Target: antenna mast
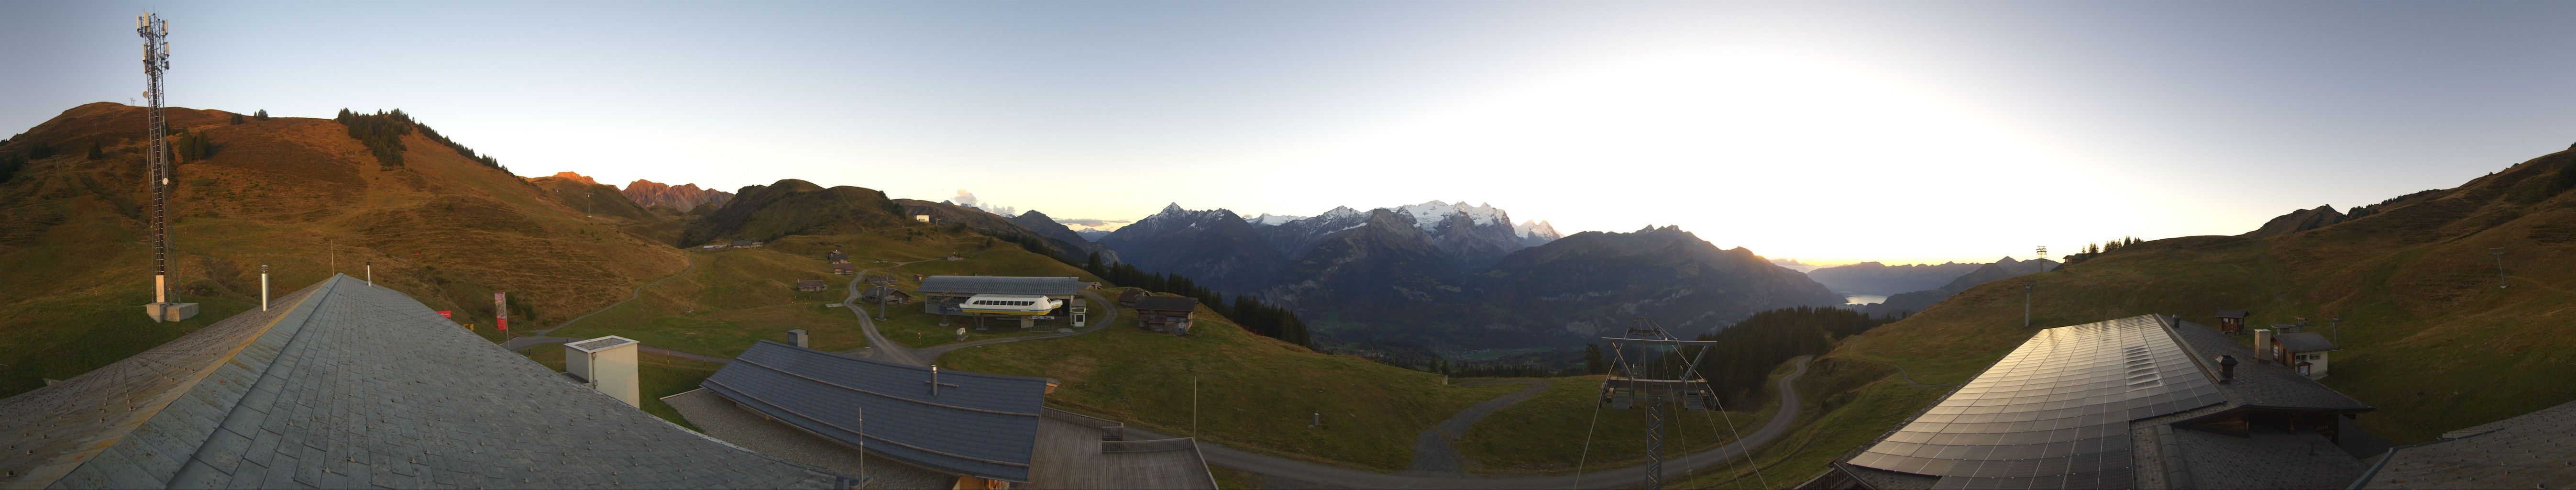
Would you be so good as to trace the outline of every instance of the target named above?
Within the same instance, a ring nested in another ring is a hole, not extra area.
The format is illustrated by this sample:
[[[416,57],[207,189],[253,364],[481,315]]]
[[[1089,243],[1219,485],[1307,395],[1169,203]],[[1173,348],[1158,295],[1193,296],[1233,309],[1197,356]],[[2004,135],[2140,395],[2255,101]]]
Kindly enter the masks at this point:
[[[154,303],[146,308],[158,321],[179,321],[195,315],[195,304],[176,304],[169,278],[170,229],[168,203],[171,169],[167,141],[167,122],[164,112],[165,99],[162,85],[163,73],[170,67],[167,23],[153,12],[137,17],[136,33],[144,39],[142,60],[147,78],[147,89],[143,94],[147,104],[147,130],[150,146],[145,157],[151,181],[152,201],[149,229],[151,235],[154,282]]]

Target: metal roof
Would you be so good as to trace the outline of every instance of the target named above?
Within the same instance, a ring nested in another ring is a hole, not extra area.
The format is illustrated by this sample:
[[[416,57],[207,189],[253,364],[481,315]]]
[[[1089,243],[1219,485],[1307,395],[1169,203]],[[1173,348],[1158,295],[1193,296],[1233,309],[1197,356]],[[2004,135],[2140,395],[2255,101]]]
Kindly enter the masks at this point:
[[[609,336],[574,342],[567,345],[583,352],[597,352],[605,349],[638,343],[637,341],[617,336]]]
[[[2286,352],[2295,353],[2300,353],[2336,350],[2337,346],[2323,334],[2311,332],[2301,332],[2297,333],[2280,334],[2274,337]]]
[[[1193,298],[1164,296],[1148,296],[1137,299],[1134,303],[1133,308],[1140,310],[1169,311],[1194,311],[1199,304],[1197,300]]]
[[[2217,310],[2215,314],[2217,318],[2245,318],[2250,314],[2246,311],[2242,310]]]
[[[1067,296],[1077,294],[1083,284],[1075,277],[967,276],[931,276],[922,280],[917,290],[925,294],[937,293],[951,295],[994,294],[1013,294]]]
[[[0,443],[14,449],[0,456],[0,487],[119,488],[218,487],[254,488],[470,487],[768,487],[841,488],[855,482],[834,474],[752,453],[680,428],[595,391],[566,382],[549,369],[478,337],[401,293],[337,275],[282,299],[284,307],[241,313],[145,352],[67,381],[0,400]]]
[[[1892,471],[1941,477],[1940,488],[2125,488],[2132,485],[2134,472],[2129,422],[2222,403],[2226,400],[2156,317],[2142,316],[2043,330],[1941,402],[1849,460],[1850,464]]]
[[[1040,378],[937,370],[935,388],[932,368],[844,356],[762,340],[701,384],[708,390],[808,432],[922,466],[958,474],[1028,483],[1047,380]]]

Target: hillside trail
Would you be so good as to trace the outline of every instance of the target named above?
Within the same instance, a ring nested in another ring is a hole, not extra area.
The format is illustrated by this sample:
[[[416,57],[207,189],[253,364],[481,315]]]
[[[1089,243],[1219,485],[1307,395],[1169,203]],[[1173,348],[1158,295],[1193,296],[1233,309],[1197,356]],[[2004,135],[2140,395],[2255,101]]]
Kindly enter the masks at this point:
[[[1263,475],[1265,488],[1309,488],[1330,487],[1353,488],[1478,489],[1627,488],[1641,486],[1646,482],[1645,465],[1608,470],[1543,476],[1493,477],[1459,473],[1439,474],[1410,472],[1391,474],[1328,465],[1251,452],[1201,440],[1202,453],[1208,463]],[[1803,411],[1803,402],[1793,383],[1806,372],[1813,355],[1794,358],[1795,369],[1775,383],[1782,396],[1780,408],[1764,425],[1733,442],[1712,449],[1666,459],[1662,475],[1667,481],[1700,469],[1741,461],[1746,451],[1763,446],[1783,436]],[[1129,425],[1125,430],[1129,437],[1144,440],[1175,437]]]
[[[580,339],[549,336],[550,332],[563,328],[600,313],[640,298],[641,290],[689,273],[694,267],[694,260],[687,251],[682,251],[681,256],[684,260],[683,270],[634,287],[630,291],[630,297],[620,301],[566,321],[549,328],[532,331],[532,335],[525,337],[515,337],[501,344],[504,349],[513,351],[537,345],[567,342]],[[674,357],[691,358],[690,356],[709,357],[685,353]],[[646,349],[659,349],[647,346]],[[665,350],[663,352],[678,352]]]
[[[1459,383],[1460,387],[1504,383],[1523,383],[1527,385],[1524,389],[1473,405],[1430,429],[1425,430],[1418,435],[1414,451],[1415,458],[1405,473],[1446,474],[1465,474],[1465,458],[1457,452],[1454,444],[1470,427],[1490,414],[1538,395],[1552,386],[1545,379],[1525,379],[1500,380],[1477,383]]]

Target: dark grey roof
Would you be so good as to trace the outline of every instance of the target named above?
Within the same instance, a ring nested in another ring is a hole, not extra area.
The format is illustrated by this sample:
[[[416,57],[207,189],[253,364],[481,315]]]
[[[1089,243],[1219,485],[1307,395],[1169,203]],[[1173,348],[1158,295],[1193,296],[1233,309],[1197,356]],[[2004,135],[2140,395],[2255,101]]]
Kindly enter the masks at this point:
[[[2242,310],[2217,310],[2215,314],[2217,318],[2245,318],[2250,314],[2246,311]]]
[[[1199,304],[1197,300],[1193,298],[1164,296],[1146,296],[1137,299],[1132,307],[1139,310],[1170,311],[1194,311]]]
[[[1011,294],[1067,296],[1077,294],[1083,284],[1075,277],[967,276],[930,276],[921,281],[918,291],[927,294],[969,295],[974,294]]]
[[[2233,356],[2240,361],[2234,382],[2218,385],[2233,404],[2273,409],[2355,412],[2373,411],[2371,407],[2295,372],[2290,368],[2273,363],[2258,361],[2251,348],[2211,327],[2183,320],[2172,329],[2199,360],[2212,363],[2221,356]]]
[[[2274,337],[2280,344],[2285,351],[2292,353],[2300,353],[2336,350],[2337,346],[2323,334],[2311,332],[2298,332],[2278,335]]]
[[[958,474],[1026,483],[1035,446],[1046,379],[941,370],[937,372],[937,393],[932,395],[932,368],[843,356],[763,340],[701,384],[708,390],[812,433],[853,445],[865,444],[867,451]]]
[[[842,487],[852,482],[837,475],[748,452],[680,428],[600,393],[563,381],[554,372],[464,330],[404,294],[340,275],[279,300],[280,307],[236,315],[149,351],[57,384],[0,401],[0,441],[14,450],[0,455],[1,487],[116,488],[219,487],[253,488],[472,487]]]
[[[2378,466],[2354,483],[2356,487],[2376,489],[2417,488],[2564,488],[2576,483],[2576,420],[2576,402],[2568,402],[2527,414],[2444,434],[2439,442],[2393,448]]]
[[[2129,422],[2223,403],[2225,399],[2154,314],[2043,330],[1918,417],[1848,460],[1848,464],[1891,471],[1941,477],[1938,488],[2124,488],[2132,485],[2135,470]]]

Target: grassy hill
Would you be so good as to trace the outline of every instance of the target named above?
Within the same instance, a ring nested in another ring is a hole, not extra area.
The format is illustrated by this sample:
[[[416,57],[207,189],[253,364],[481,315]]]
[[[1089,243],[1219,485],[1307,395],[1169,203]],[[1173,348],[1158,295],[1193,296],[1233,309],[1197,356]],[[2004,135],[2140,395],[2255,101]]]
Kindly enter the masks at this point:
[[[1899,366],[1917,383],[1963,383],[2040,329],[2147,313],[2168,313],[2208,325],[2217,309],[2251,309],[2249,324],[2258,328],[2302,318],[2317,322],[2307,331],[2333,333],[2329,318],[2345,317],[2331,375],[2322,382],[2379,409],[2358,419],[2363,428],[2401,442],[2424,442],[2440,434],[2576,399],[2576,340],[2559,329],[2576,318],[2576,191],[2576,150],[2543,156],[2449,189],[2409,195],[2384,204],[2378,212],[2321,228],[2276,237],[2200,236],[2155,240],[2109,252],[2055,271],[2020,277],[2034,282],[2032,327],[2022,327],[2020,281],[1998,281],[1968,289],[1912,317],[1854,336],[1818,363],[1811,382],[1830,407],[1790,437],[1757,456],[1798,480],[1823,472],[1824,463],[1877,436],[1947,393],[1948,387],[1919,385],[1897,375]],[[1696,486],[1743,486],[1750,481],[1714,476],[1693,482]],[[2503,248],[2508,287],[2500,288],[2493,248]]]
[[[148,210],[143,109],[110,102],[78,106],[0,145],[0,158],[27,157],[28,163],[0,184],[0,267],[12,277],[0,289],[0,397],[92,370],[256,305],[259,264],[271,265],[275,291],[287,291],[323,279],[334,269],[357,276],[372,262],[377,283],[408,293],[433,308],[456,311],[459,322],[491,325],[491,291],[509,291],[520,325],[559,321],[622,299],[630,286],[680,270],[679,251],[619,230],[630,222],[611,217],[588,217],[528,182],[414,130],[401,137],[405,164],[388,167],[336,120],[286,117],[232,124],[233,112],[177,108],[167,110],[172,131],[212,140],[212,154],[179,160],[173,178],[174,272],[182,300],[204,303],[204,313],[188,322],[155,325],[140,313],[139,305],[150,300],[151,281],[143,218]]]

